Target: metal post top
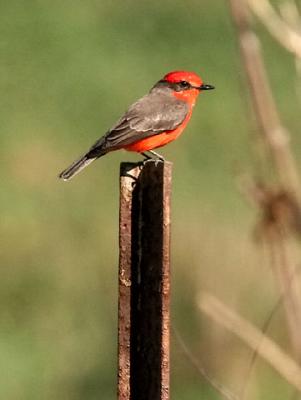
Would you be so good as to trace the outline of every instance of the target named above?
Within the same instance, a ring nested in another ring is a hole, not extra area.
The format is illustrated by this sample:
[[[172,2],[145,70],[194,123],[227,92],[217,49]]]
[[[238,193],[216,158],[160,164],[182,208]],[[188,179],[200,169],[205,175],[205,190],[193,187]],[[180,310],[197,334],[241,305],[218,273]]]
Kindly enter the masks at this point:
[[[157,169],[157,167],[160,171],[162,168],[167,169],[171,169],[173,165],[173,163],[168,161],[164,161],[164,162],[156,160],[147,160],[146,162],[140,161],[142,162],[122,162],[120,165],[120,175],[123,176],[127,176],[129,175],[131,170],[138,168],[142,171],[142,170]]]

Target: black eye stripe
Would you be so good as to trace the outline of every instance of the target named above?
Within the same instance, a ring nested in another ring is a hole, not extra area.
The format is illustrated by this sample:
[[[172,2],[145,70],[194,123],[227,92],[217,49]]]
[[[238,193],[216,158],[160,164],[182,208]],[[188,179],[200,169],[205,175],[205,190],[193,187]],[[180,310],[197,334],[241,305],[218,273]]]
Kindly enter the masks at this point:
[[[175,89],[176,91],[180,91],[187,90],[191,88],[191,84],[189,82],[185,81],[181,81],[174,84],[176,85]]]
[[[166,86],[178,92],[181,91],[187,90],[192,88],[192,86],[189,82],[185,81],[173,82],[169,82],[164,80],[160,80],[157,84],[156,86]]]

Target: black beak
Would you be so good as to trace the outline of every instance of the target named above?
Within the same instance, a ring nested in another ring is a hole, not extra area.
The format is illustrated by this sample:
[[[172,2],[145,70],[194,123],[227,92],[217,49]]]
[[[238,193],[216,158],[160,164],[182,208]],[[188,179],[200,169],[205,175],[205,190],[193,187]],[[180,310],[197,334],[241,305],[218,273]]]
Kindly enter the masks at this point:
[[[209,84],[203,84],[199,87],[197,88],[200,90],[211,90],[215,89],[215,87]]]

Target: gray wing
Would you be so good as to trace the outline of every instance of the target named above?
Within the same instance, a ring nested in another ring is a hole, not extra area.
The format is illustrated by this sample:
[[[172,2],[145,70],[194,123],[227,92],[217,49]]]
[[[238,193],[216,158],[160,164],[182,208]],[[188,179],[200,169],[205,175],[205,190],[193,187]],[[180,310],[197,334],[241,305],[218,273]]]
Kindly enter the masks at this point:
[[[154,92],[151,92],[139,100],[131,106],[123,116],[110,130],[92,146],[88,154],[92,158],[108,151],[117,149],[134,143],[139,140],[177,128],[183,121],[187,115],[189,110],[187,103],[178,99],[170,94],[166,94]]]

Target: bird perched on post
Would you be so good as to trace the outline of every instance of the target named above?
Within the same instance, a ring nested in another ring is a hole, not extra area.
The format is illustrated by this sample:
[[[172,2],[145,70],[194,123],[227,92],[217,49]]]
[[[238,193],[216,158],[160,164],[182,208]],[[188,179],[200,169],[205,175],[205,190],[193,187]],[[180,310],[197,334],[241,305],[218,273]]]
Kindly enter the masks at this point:
[[[165,161],[163,157],[152,150],[158,148],[176,139],[183,131],[191,117],[194,105],[198,96],[201,91],[215,89],[212,85],[204,84],[201,78],[193,72],[181,71],[173,71],[166,75],[153,86],[149,93],[130,106],[125,113],[109,131],[103,136],[81,157],[60,173],[59,177],[67,181],[96,159],[112,151],[123,149],[140,153],[147,158],[152,158],[147,153],[160,160]]]

